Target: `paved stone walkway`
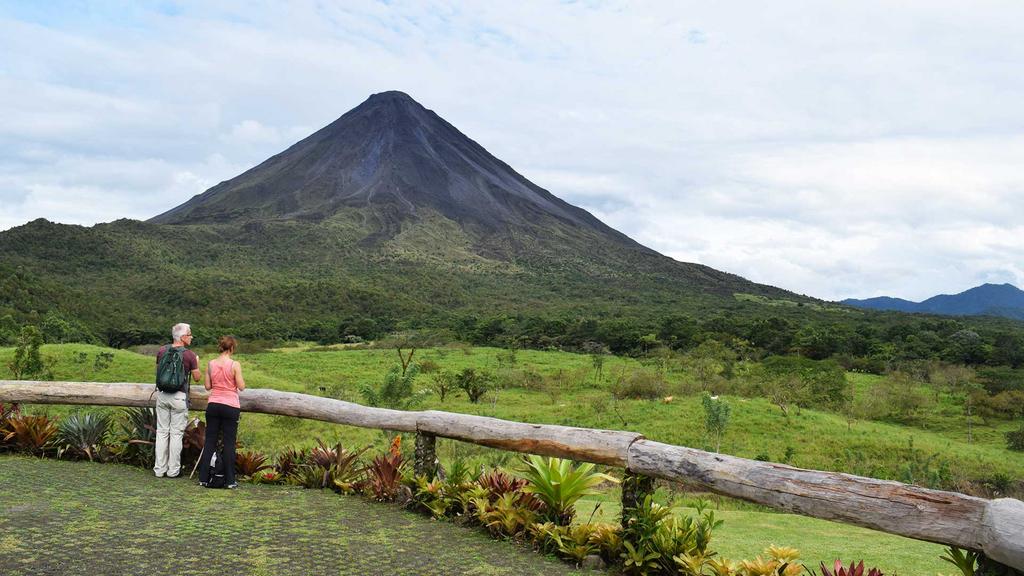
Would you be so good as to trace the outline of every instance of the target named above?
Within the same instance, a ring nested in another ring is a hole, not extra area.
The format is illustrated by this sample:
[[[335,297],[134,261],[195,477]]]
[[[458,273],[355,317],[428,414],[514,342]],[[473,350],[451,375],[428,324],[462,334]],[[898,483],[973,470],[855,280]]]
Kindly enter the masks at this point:
[[[377,504],[355,496],[340,496],[328,491],[244,484],[236,491],[202,489],[186,479],[158,479],[141,469],[118,465],[59,461],[0,455],[0,573],[7,576],[208,575],[548,575],[581,574],[567,565],[511,543],[494,541],[479,531],[429,519],[390,505]]]

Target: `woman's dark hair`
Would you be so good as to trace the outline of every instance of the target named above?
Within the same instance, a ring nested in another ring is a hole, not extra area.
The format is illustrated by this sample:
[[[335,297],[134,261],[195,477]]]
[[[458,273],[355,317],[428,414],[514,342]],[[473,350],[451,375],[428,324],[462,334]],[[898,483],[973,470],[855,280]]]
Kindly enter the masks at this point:
[[[237,345],[237,341],[234,337],[230,336],[222,336],[218,341],[218,347],[220,352],[235,352]]]

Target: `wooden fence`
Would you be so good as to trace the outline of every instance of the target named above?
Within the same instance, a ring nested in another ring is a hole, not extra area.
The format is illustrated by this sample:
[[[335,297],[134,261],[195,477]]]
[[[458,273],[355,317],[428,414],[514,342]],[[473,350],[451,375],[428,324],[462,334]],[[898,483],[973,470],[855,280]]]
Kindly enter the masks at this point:
[[[1024,502],[1008,498],[989,500],[966,495],[840,473],[800,469],[786,465],[751,460],[651,441],[636,433],[516,422],[486,417],[438,411],[401,411],[368,407],[344,401],[268,389],[247,389],[241,396],[242,411],[298,417],[361,427],[416,433],[417,466],[426,458],[432,463],[436,436],[505,450],[574,459],[623,468],[627,474],[695,483],[714,493],[742,499],[799,514],[856,525],[908,537],[983,552],[988,559],[1018,570],[1024,570]],[[153,384],[0,381],[0,402],[126,406],[153,406]],[[205,409],[207,395],[201,390],[192,394],[191,409]]]

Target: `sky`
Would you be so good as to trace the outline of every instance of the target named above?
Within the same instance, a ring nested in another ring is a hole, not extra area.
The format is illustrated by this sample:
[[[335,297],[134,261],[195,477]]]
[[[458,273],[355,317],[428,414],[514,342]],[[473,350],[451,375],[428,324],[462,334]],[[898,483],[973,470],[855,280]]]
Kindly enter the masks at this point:
[[[82,226],[123,218],[148,219],[263,161],[383,90],[403,90],[542,187],[664,254],[823,299],[887,295],[917,300],[990,282],[1024,284],[1024,4],[1019,1],[776,1],[378,2],[105,2],[0,0],[0,231],[40,218]]]

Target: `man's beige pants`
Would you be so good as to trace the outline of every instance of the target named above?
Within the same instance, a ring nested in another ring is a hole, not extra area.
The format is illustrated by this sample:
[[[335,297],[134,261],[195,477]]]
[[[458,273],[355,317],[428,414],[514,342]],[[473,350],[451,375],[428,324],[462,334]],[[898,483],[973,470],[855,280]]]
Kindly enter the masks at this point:
[[[183,434],[188,420],[188,412],[185,392],[167,393],[157,391],[156,414],[157,424],[154,473],[158,477],[166,475],[172,477],[179,476]]]

